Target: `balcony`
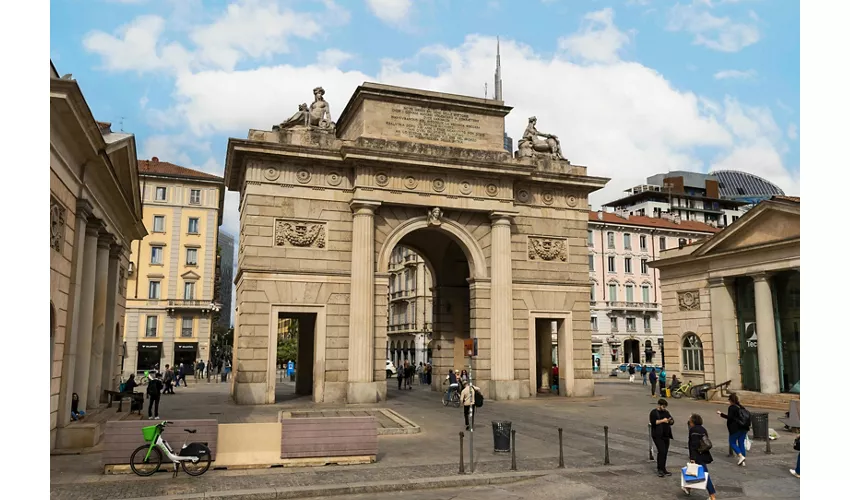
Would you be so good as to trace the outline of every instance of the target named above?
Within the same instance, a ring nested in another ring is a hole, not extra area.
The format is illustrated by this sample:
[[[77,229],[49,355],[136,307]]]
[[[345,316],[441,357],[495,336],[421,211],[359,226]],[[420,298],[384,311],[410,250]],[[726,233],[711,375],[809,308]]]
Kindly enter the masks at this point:
[[[179,310],[186,310],[197,311],[205,313],[216,309],[216,305],[210,301],[206,300],[180,299],[168,299],[166,308],[169,313]]]
[[[658,303],[650,302],[615,301],[608,301],[607,304],[608,308],[614,310],[637,311],[658,311],[659,309]]]
[[[405,266],[410,266],[415,267],[417,264],[417,256],[414,254],[410,254],[406,256],[405,255],[403,262]]]
[[[407,299],[415,297],[415,290],[400,290],[402,291],[397,291],[389,294],[390,301],[393,301]]]

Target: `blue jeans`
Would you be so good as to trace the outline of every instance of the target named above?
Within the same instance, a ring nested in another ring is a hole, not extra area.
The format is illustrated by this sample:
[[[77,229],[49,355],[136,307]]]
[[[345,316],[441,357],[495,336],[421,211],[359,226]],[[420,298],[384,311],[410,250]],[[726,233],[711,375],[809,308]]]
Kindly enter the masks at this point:
[[[708,478],[706,488],[707,493],[710,495],[715,495],[716,493],[710,474],[709,473]],[[707,466],[703,464],[702,466],[707,474],[709,472]]]
[[[798,452],[798,456],[795,469],[796,474],[799,475],[800,473],[800,456]]]
[[[642,385],[647,385],[647,376],[648,375],[644,374],[642,376]]]
[[[739,431],[729,435],[729,442],[730,446],[735,454],[746,456],[745,439],[747,435],[747,431]]]

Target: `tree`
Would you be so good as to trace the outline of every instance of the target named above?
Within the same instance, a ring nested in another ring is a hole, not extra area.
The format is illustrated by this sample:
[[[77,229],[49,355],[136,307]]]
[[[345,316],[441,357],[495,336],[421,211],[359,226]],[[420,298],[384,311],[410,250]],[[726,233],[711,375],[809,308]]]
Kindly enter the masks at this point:
[[[298,337],[299,327],[297,319],[290,319],[284,331],[278,333],[277,352],[277,363],[280,366],[290,360],[297,361],[298,345]]]

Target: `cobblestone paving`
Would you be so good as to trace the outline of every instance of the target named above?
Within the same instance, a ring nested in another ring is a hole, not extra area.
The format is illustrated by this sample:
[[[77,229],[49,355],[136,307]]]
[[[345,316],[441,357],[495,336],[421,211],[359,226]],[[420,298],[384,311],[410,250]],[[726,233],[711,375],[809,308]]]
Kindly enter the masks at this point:
[[[599,382],[596,397],[576,401],[550,397],[508,402],[487,401],[478,413],[474,439],[476,474],[498,473],[510,475],[510,456],[493,452],[490,420],[510,420],[517,433],[517,466],[520,471],[552,470],[554,475],[514,484],[415,493],[417,500],[452,498],[463,492],[459,498],[574,498],[552,493],[567,486],[571,492],[584,492],[575,498],[684,498],[678,487],[678,477],[661,479],[653,476],[654,463],[649,462],[648,414],[656,402],[640,384]],[[379,437],[379,461],[372,465],[294,469],[279,468],[244,471],[211,471],[201,478],[173,477],[167,472],[148,479],[130,475],[106,476],[99,472],[100,453],[96,452],[74,456],[54,456],[51,460],[51,498],[56,499],[120,499],[209,492],[389,481],[406,481],[439,477],[457,477],[459,457],[458,433],[463,430],[462,410],[442,407],[439,394],[422,387],[400,392],[391,384],[386,405],[422,427],[421,434]],[[796,458],[790,434],[780,430],[779,412],[771,412],[771,426],[778,430],[781,438],[771,443],[773,454],[765,454],[764,443],[755,442],[746,468],[738,467],[726,454],[725,423],[714,413],[723,406],[688,400],[670,400],[670,410],[677,422],[668,462],[670,471],[682,466],[687,458],[684,424],[692,411],[702,414],[715,446],[713,453],[715,461],[710,467],[720,498],[799,498],[799,481],[788,473]],[[309,401],[293,400],[283,404],[260,407],[239,407],[227,401],[226,384],[200,384],[182,390],[163,405],[165,418],[218,418],[224,422],[274,421],[280,409],[310,408]],[[558,426],[564,429],[565,470],[558,471]],[[604,466],[604,425],[609,426],[609,471]],[[345,498],[391,498],[384,493]],[[467,470],[469,439],[464,441]],[[698,498],[706,496],[699,491],[693,495]],[[285,383],[280,391],[292,390]]]

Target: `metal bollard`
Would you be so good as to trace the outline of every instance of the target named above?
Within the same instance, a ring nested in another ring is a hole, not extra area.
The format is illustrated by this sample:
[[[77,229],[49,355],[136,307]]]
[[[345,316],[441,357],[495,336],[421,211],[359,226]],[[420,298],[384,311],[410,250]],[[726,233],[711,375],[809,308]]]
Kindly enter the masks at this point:
[[[516,430],[511,429],[511,453],[512,455],[511,468],[512,472],[517,470],[516,461],[516,446],[515,442]]]
[[[651,434],[652,428],[651,424],[648,424],[649,442],[649,461],[653,461],[655,460],[653,454],[653,443]]]
[[[610,465],[609,452],[609,428],[608,426],[604,426],[605,449],[604,464],[606,465]]]
[[[562,428],[558,428],[559,438],[559,465],[558,467],[562,469],[565,468],[564,460],[563,447],[563,430]]]
[[[459,474],[463,474],[465,473],[464,466],[464,459],[463,446],[464,434],[463,432],[459,432],[460,453],[459,468]]]
[[[768,455],[772,454],[771,447],[771,440],[768,434],[768,436],[766,439],[766,448],[765,453]]]

